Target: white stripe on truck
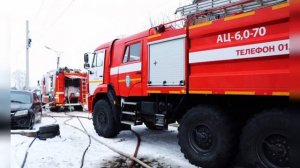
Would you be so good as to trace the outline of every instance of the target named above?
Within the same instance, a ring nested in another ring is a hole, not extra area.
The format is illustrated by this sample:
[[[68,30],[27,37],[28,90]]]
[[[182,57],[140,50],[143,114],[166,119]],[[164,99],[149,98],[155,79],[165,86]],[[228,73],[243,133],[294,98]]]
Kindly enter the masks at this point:
[[[114,75],[119,74],[131,72],[140,71],[141,69],[141,62],[137,63],[134,63],[126,65],[124,65],[116,67],[111,68],[110,75]]]
[[[263,43],[254,44],[248,45],[243,45],[241,46],[224,48],[208,50],[195,52],[191,52],[189,56],[189,64],[196,63],[206,62],[217,61],[232,60],[250,58],[264,57],[271,56],[276,56],[289,54],[289,41],[287,38],[286,40],[282,40]]]

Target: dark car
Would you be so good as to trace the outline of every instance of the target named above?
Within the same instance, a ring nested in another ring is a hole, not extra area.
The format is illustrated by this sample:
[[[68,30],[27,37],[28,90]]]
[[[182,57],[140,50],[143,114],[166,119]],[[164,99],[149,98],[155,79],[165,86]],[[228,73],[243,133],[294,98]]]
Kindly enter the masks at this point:
[[[11,99],[11,128],[16,129],[32,129],[35,122],[36,123],[41,122],[42,112],[42,105],[40,100],[35,92],[21,91],[19,91],[11,90],[11,95],[10,93]]]

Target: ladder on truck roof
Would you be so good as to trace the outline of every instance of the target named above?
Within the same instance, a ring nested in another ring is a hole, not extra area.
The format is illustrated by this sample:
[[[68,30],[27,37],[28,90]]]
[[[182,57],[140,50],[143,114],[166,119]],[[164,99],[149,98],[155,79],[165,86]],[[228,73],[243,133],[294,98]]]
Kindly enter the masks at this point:
[[[177,8],[175,14],[180,13],[183,17],[188,17],[195,14],[199,14],[203,13],[203,17],[208,17],[207,21],[209,21],[221,18],[232,14],[246,12],[252,11],[259,8],[269,6],[271,6],[289,1],[287,0],[204,0],[197,3]]]

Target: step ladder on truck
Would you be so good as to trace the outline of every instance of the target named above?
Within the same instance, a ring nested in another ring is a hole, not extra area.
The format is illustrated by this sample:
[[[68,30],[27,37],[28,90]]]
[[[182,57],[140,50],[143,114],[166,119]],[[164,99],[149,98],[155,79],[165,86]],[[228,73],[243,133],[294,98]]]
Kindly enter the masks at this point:
[[[81,80],[81,90],[80,88],[81,92],[81,101],[80,101],[83,108],[85,110],[87,109],[88,97],[88,88],[87,77],[83,78]]]

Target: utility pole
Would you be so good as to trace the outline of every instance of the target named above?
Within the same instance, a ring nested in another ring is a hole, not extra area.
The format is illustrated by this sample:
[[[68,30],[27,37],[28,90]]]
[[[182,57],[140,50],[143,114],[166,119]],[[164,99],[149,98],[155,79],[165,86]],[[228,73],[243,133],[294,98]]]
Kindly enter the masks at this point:
[[[45,48],[54,52],[57,54],[57,70],[59,68],[60,64],[60,58],[63,52],[62,51],[58,51],[51,48],[47,46],[44,46]]]
[[[59,68],[60,64],[60,57],[62,52],[58,52],[57,56],[58,54],[57,59],[57,70]]]
[[[30,21],[26,20],[26,72],[25,87],[27,89],[29,89],[29,51],[31,40],[29,37],[29,22]]]

